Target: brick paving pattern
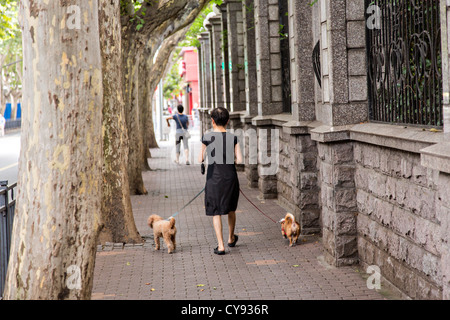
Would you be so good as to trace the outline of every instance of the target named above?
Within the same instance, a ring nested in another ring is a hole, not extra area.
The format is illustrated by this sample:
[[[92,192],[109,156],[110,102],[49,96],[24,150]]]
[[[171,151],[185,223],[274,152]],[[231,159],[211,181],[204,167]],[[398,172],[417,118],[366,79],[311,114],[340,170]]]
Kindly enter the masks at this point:
[[[238,207],[236,233],[240,236],[236,248],[227,248],[227,254],[223,256],[214,255],[213,248],[217,246],[211,218],[205,216],[203,194],[176,217],[177,237],[177,248],[174,254],[169,254],[161,238],[162,248],[159,252],[154,250],[153,233],[146,223],[148,216],[155,213],[166,219],[183,206],[204,187],[205,177],[201,175],[199,165],[177,165],[172,161],[174,149],[171,142],[161,142],[160,149],[151,150],[153,158],[149,160],[152,171],[144,173],[144,180],[149,194],[145,196],[132,196],[132,203],[138,230],[147,241],[142,245],[109,244],[98,248],[92,300],[118,299],[171,300],[302,300],[355,299],[374,300],[385,299],[383,295],[367,288],[365,280],[355,267],[334,268],[322,261],[321,237],[315,236],[301,237],[298,245],[291,248],[288,241],[281,236],[280,226],[261,214],[241,195]],[[248,197],[270,217],[277,222],[287,213],[273,200],[258,201],[258,190],[248,188],[244,173],[239,173],[241,188]],[[198,136],[193,136],[190,147],[194,149],[191,162],[197,157],[200,145]],[[227,242],[227,220],[224,216],[224,238]]]

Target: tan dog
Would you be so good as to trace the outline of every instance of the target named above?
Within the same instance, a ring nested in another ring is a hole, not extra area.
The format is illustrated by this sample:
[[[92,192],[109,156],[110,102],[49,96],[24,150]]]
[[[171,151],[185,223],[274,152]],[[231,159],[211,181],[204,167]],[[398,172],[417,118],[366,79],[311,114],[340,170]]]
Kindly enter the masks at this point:
[[[160,250],[160,237],[163,237],[165,243],[168,248],[168,254],[172,253],[176,248],[176,234],[177,230],[175,226],[175,220],[173,217],[169,220],[163,220],[160,216],[156,215],[151,215],[148,219],[147,224],[148,222],[149,227],[153,229],[154,234],[155,246],[156,244],[155,250]]]
[[[279,221],[281,225],[281,229],[282,235],[286,238],[288,238],[290,243],[290,247],[294,246],[297,242],[298,238],[300,234],[300,225],[295,219],[294,215],[290,213],[285,214],[287,215],[283,219]]]

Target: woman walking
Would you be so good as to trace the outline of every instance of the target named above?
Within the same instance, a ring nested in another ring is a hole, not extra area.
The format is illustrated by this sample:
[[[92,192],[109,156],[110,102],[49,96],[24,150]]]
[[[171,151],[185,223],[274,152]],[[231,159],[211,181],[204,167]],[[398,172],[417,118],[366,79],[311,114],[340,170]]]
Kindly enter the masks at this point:
[[[236,211],[238,204],[240,188],[235,164],[242,163],[242,155],[238,141],[236,136],[226,131],[229,120],[229,112],[224,108],[217,108],[212,111],[211,115],[213,131],[204,135],[202,139],[202,150],[199,157],[199,162],[203,163],[207,154],[208,165],[206,181],[205,198],[205,204],[206,216],[213,216],[213,223],[218,245],[214,250],[214,254],[225,255],[225,248],[222,229],[222,216],[227,214],[229,231],[228,244],[229,247],[234,247],[238,240],[238,236],[234,234],[236,222]]]

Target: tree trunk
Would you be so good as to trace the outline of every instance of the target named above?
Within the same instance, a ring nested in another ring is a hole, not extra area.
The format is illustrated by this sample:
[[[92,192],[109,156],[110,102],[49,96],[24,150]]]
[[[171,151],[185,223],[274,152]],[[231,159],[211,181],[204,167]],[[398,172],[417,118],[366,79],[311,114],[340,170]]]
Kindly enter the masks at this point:
[[[128,167],[129,183],[131,194],[135,194],[142,195],[147,193],[142,176],[142,156],[143,148],[141,136],[141,130],[139,100],[139,65],[141,54],[140,46],[143,45],[138,42],[132,31],[128,30],[128,33],[122,34],[122,61],[124,84],[125,114],[128,132],[129,142]]]
[[[153,108],[155,107],[152,102],[153,102],[153,98],[154,92],[151,93],[149,100],[149,107],[148,118],[147,123],[149,124],[147,128],[146,129],[146,143],[149,149],[155,148],[159,148],[159,146],[157,142],[154,128],[153,119]]]
[[[62,1],[32,0],[21,0],[24,61],[24,105],[22,127],[21,154],[19,162],[19,185],[11,251],[5,293],[6,299],[89,299],[92,291],[97,239],[101,216],[102,158],[102,111],[103,96],[97,1],[73,0],[70,8]],[[90,8],[81,15],[81,8]]]
[[[99,242],[103,244],[107,242],[120,243],[142,243],[142,239],[136,227],[131,204],[127,167],[128,153],[128,139],[122,87],[121,49],[120,0],[99,0],[99,12],[100,40],[102,55],[103,83],[104,96],[103,103],[103,183],[102,206],[102,227],[99,237]]]
[[[140,62],[139,73],[139,105],[138,105],[140,112],[139,111],[141,129],[140,134],[140,142],[142,146],[142,151],[141,155],[142,163],[142,167],[141,167],[143,171],[149,171],[150,167],[147,160],[151,157],[149,149],[150,147],[147,140],[147,132],[150,125],[153,129],[153,120],[151,116],[149,118],[149,113],[151,113],[150,92],[148,82],[149,73],[149,69],[148,65],[150,60],[152,59],[151,52],[144,51],[144,53]]]
[[[15,94],[13,93],[10,94],[11,106],[11,116],[10,120],[16,120],[17,110],[17,103],[16,101]]]

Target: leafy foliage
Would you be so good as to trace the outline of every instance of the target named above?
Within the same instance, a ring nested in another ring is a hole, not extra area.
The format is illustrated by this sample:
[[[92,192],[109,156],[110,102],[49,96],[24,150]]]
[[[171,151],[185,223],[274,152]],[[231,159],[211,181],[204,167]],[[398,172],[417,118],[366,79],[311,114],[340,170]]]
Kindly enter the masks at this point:
[[[178,96],[182,91],[181,78],[179,74],[179,64],[181,48],[177,48],[173,55],[172,66],[164,80],[163,92],[165,99],[170,100],[172,99],[172,96]]]
[[[206,31],[203,26],[203,23],[207,15],[212,12],[212,8],[214,4],[220,5],[224,1],[220,0],[212,0],[208,6],[206,6],[192,24],[190,28],[186,34],[185,40],[180,43],[180,46],[187,47],[200,47],[200,43],[197,38],[200,34],[202,32]]]
[[[179,96],[182,91],[182,80],[179,73],[179,63],[180,59],[179,55],[181,51],[181,47],[200,47],[200,43],[197,37],[204,31],[203,23],[206,17],[212,10],[213,5],[215,4],[219,5],[222,4],[222,0],[212,0],[209,5],[206,6],[192,24],[187,32],[184,40],[179,43],[179,48],[175,52],[173,56],[172,65],[164,80],[164,96],[167,100],[171,100],[173,96]]]
[[[18,12],[19,0],[0,0],[0,74],[2,86],[0,86],[0,100],[2,105],[0,105],[0,113],[6,98],[7,100],[12,94],[15,98],[20,97],[20,93],[22,86],[22,66],[21,62],[22,56],[22,43],[21,32],[18,20]]]
[[[16,37],[18,33],[20,33],[17,16],[18,16],[18,10],[19,0],[0,0],[0,47],[3,41]]]

